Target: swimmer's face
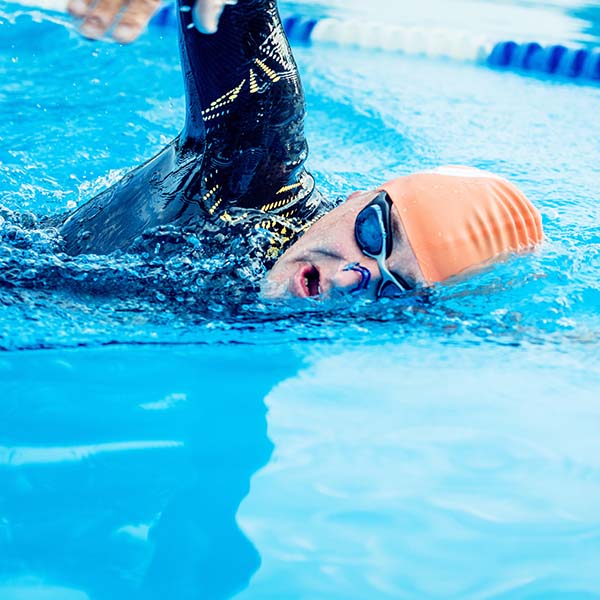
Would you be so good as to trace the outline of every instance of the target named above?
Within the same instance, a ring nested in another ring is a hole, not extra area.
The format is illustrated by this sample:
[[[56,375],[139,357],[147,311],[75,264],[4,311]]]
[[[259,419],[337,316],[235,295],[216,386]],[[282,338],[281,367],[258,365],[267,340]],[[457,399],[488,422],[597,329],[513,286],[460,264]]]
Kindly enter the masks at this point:
[[[365,255],[358,246],[354,230],[356,219],[361,210],[378,196],[376,191],[354,193],[343,204],[324,216],[316,223],[293,245],[282,255],[268,275],[264,291],[266,297],[279,297],[290,296],[303,298],[310,297],[328,298],[354,293],[361,285],[366,283],[364,273],[359,269],[348,270],[348,266],[357,263],[369,272],[371,279],[365,289],[355,293],[374,299],[381,274],[376,260]],[[393,246],[391,254],[385,263],[390,273],[416,286],[425,282],[395,207],[391,207],[391,233],[393,237]]]
[[[196,27],[201,33],[208,34],[212,34],[216,33],[221,15],[225,6],[237,4],[237,0],[196,0],[193,12],[194,23]]]

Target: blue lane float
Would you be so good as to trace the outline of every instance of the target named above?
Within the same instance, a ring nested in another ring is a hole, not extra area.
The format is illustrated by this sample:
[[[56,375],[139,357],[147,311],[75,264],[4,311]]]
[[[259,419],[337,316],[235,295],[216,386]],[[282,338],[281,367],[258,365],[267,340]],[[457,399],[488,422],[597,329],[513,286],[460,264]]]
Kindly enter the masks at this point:
[[[487,60],[487,64],[493,67],[535,72],[577,79],[600,81],[600,49],[574,48],[559,44],[543,46],[535,42],[519,44],[513,41],[505,41],[495,44]]]

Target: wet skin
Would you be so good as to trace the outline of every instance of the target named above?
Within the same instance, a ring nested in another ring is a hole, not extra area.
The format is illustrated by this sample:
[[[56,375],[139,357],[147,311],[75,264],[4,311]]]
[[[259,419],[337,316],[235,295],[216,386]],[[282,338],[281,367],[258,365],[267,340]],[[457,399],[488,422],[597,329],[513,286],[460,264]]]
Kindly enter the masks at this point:
[[[348,269],[349,264],[358,263],[370,272],[371,280],[367,288],[358,293],[375,300],[375,292],[381,276],[376,260],[368,257],[358,247],[354,233],[354,226],[357,215],[377,195],[377,191],[355,192],[342,204],[324,216],[281,256],[268,275],[263,290],[265,296],[272,298],[289,296],[303,298],[311,297],[328,298],[349,294],[358,288],[364,279],[359,270]],[[393,206],[391,211],[393,243],[393,250],[386,262],[388,269],[394,274],[398,274],[412,285],[419,285],[425,282],[397,211]]]
[[[79,30],[83,36],[93,39],[98,39],[110,34],[113,39],[121,43],[129,43],[136,39],[145,29],[151,18],[160,6],[160,0],[121,0],[69,0],[67,6],[69,13],[75,17],[81,19]]]

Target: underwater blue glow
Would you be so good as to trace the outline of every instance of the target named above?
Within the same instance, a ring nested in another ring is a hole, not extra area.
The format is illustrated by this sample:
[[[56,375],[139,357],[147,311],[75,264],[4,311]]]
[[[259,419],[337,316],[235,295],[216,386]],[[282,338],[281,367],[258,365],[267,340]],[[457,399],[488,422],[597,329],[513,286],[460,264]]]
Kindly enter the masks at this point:
[[[421,598],[600,598],[600,441],[600,166],[600,87],[496,71],[448,61],[317,47],[295,49],[307,92],[310,166],[324,192],[339,197],[395,176],[446,164],[467,164],[498,172],[519,184],[541,211],[548,240],[538,252],[512,259],[462,281],[435,289],[429,303],[405,301],[317,303],[267,302],[217,274],[237,272],[236,254],[161,262],[151,256],[67,257],[56,254],[57,237],[36,227],[39,217],[74,207],[161,148],[183,124],[182,86],[173,33],[152,31],[131,47],[87,42],[66,26],[67,17],[45,16],[0,1],[0,347],[0,567],[0,600],[149,600],[156,599],[331,600]],[[527,9],[553,16],[575,40],[597,40],[592,8],[554,2],[512,4],[515,17]],[[245,265],[242,279],[261,272]],[[344,3],[334,1],[325,8],[340,12]]]

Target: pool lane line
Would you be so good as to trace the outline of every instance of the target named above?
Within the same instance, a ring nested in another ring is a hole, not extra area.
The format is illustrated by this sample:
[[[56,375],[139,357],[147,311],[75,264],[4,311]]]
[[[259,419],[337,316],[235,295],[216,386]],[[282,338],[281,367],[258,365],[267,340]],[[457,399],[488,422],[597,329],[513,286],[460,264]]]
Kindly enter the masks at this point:
[[[307,46],[326,44],[349,48],[358,48],[429,57],[439,57],[466,62],[471,62],[502,70],[521,73],[541,74],[548,77],[566,78],[588,83],[600,83],[600,47],[594,48],[576,47],[566,44],[544,44],[537,42],[519,42],[512,40],[494,41],[484,36],[475,36],[454,30],[399,26],[331,18],[307,18],[301,15],[291,15],[283,18],[284,28],[292,44]],[[156,27],[175,28],[177,20],[174,4],[167,3],[160,7],[152,19],[151,24]],[[66,12],[66,0],[19,0],[21,5],[59,12]]]
[[[430,57],[442,57],[467,62],[473,62],[494,68],[518,72],[528,72],[600,83],[600,48],[586,48],[560,44],[543,45],[537,42],[517,42],[513,40],[494,41],[484,36],[475,36],[452,30],[408,27],[326,18],[322,19],[308,19],[297,16],[284,18],[284,27],[291,42],[308,46],[320,43],[333,44],[337,46],[369,49]]]

